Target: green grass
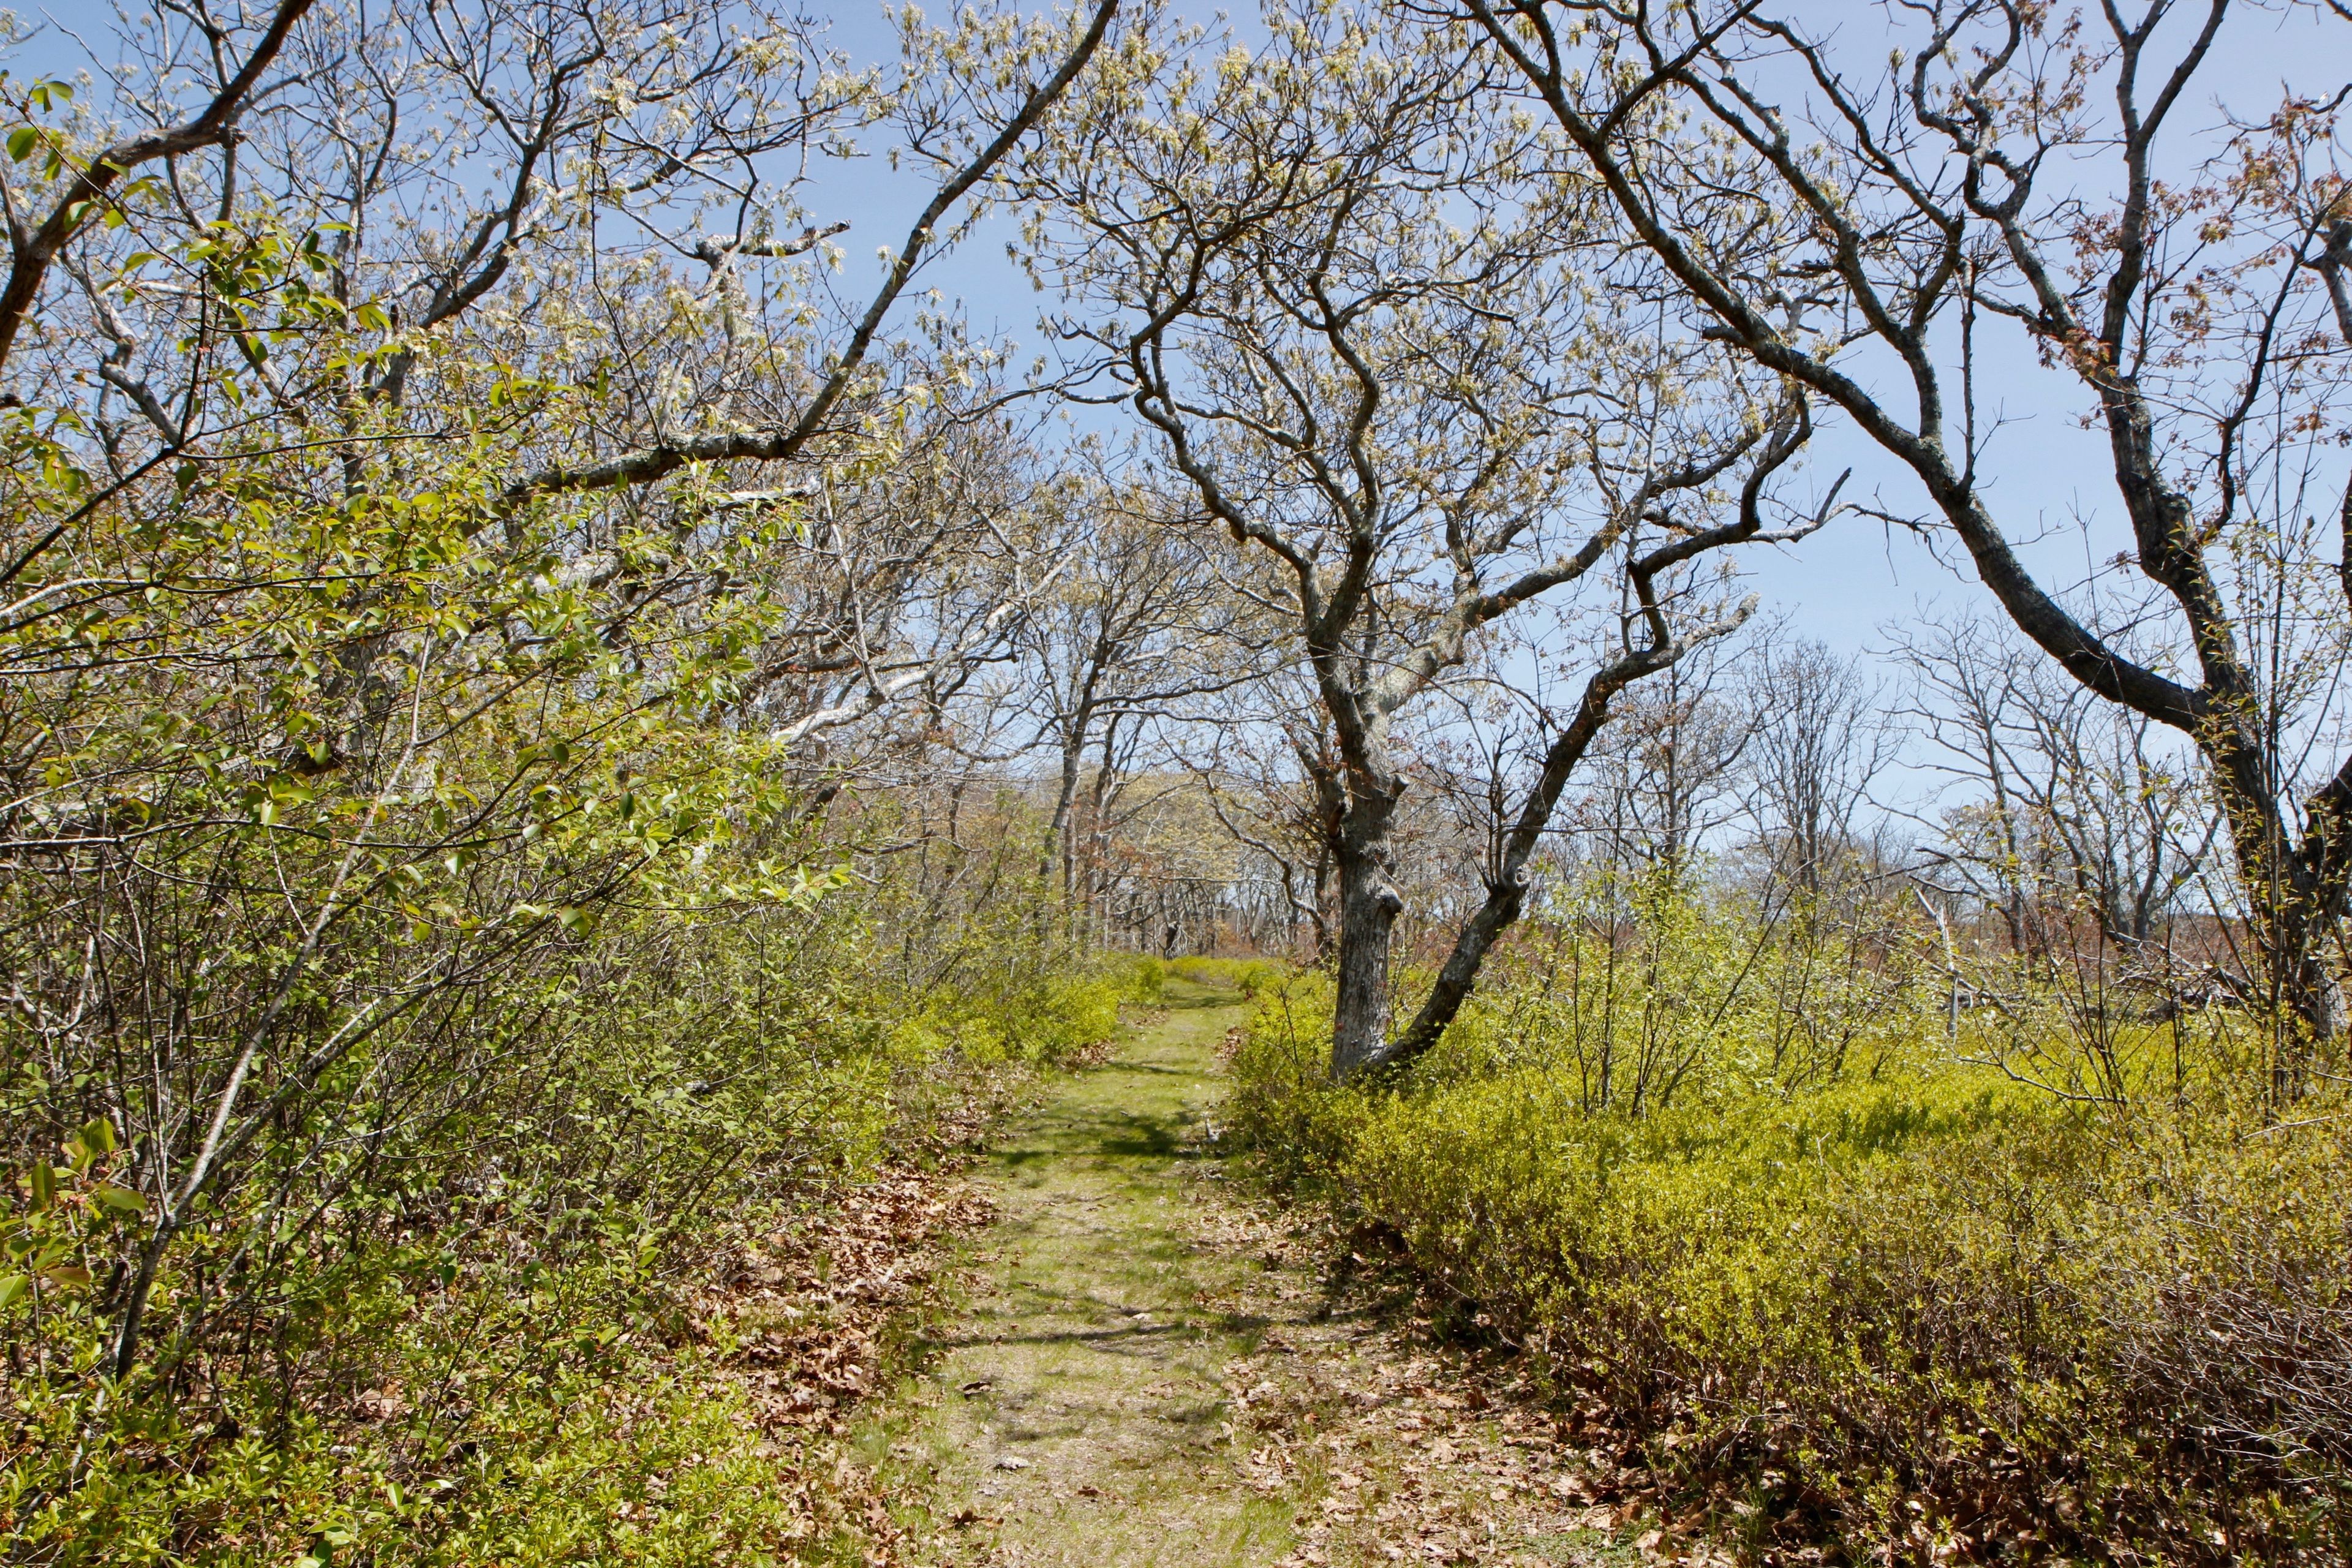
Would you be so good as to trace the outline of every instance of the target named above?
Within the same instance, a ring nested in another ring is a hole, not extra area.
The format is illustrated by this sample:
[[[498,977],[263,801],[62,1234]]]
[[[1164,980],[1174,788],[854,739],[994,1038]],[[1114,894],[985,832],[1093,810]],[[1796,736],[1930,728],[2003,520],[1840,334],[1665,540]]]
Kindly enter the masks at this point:
[[[1311,1546],[1343,1568],[1380,1568],[1401,1541],[1422,1561],[1444,1534],[1447,1560],[1612,1568],[1639,1555],[1601,1531],[1566,1529],[1562,1510],[1535,1497],[1495,1507],[1495,1463],[1513,1434],[1544,1427],[1524,1408],[1492,1428],[1466,1417],[1460,1455],[1441,1458],[1425,1445],[1435,1411],[1463,1409],[1460,1388],[1447,1394],[1413,1321],[1412,1297],[1361,1277],[1267,1213],[1226,1177],[1231,1085],[1216,1047],[1243,1014],[1241,991],[1212,978],[1166,977],[1162,1013],[1126,1037],[1111,1061],[1075,1077],[1003,1142],[982,1174],[1000,1205],[1001,1222],[973,1240],[966,1297],[916,1344],[904,1376],[856,1439],[909,1540],[893,1548],[909,1563],[1261,1568]]]
[[[867,1455],[900,1478],[900,1522],[948,1557],[988,1539],[1022,1549],[1027,1561],[1086,1563],[1093,1567],[1169,1563],[1176,1542],[1185,1561],[1233,1565],[1275,1562],[1295,1547],[1290,1501],[1251,1494],[1230,1465],[1221,1368],[1257,1349],[1265,1320],[1205,1307],[1202,1300],[1231,1292],[1252,1264],[1203,1252],[1187,1228],[1181,1167],[1204,1157],[1200,1132],[1223,1092],[1212,1054],[1243,998],[1231,988],[1171,976],[1163,989],[1166,1019],[1142,1031],[1109,1063],[1079,1076],[1000,1147],[983,1178],[1000,1205],[1002,1223],[982,1241],[979,1284],[963,1314],[931,1338],[924,1365],[865,1435]]]

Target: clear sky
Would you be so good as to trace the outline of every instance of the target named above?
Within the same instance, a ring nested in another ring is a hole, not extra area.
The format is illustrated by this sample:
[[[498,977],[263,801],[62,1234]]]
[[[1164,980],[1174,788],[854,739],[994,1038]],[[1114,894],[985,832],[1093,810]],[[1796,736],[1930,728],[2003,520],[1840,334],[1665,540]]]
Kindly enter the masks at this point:
[[[2103,437],[2082,428],[2080,384],[2067,373],[2039,370],[2019,337],[2011,341],[1990,392],[2005,426],[1993,449],[1991,499],[2011,531],[2053,583],[2072,583],[2129,543],[2114,521],[2113,484]],[[1767,605],[1836,648],[1857,651],[1876,646],[1884,625],[1929,604],[1958,601],[1979,590],[1936,560],[1910,533],[1850,516],[1797,547],[1750,552],[1749,572]],[[2223,36],[2228,47],[2209,62],[2174,123],[2184,132],[2217,127],[2229,112],[2259,119],[2287,88],[2326,94],[2352,79],[2352,26],[2324,19],[2308,4],[2245,8]],[[931,285],[961,300],[976,325],[1036,344],[1035,320],[1046,303],[1004,257],[1013,221],[1000,216],[926,276]],[[848,218],[856,226],[844,239],[854,268],[874,268],[875,246],[897,242],[927,194],[906,177],[887,178],[877,161],[827,181],[811,196],[823,219]],[[1922,504],[1915,488],[1869,445],[1828,420],[1811,459],[1822,483],[1849,465],[1856,470],[1848,497],[1874,497],[1888,511],[1911,512]],[[829,8],[835,43],[861,61],[892,58],[896,39],[879,5],[845,3]],[[1871,0],[1816,0],[1802,10],[1821,20],[1885,37],[1886,13]]]
[[[2091,561],[2108,559],[2126,544],[2113,519],[2113,486],[2101,437],[2082,428],[2080,384],[2063,372],[2042,371],[2022,349],[2005,354],[1989,393],[2005,424],[1988,466],[1995,506],[2015,539],[2037,538],[2029,556],[2055,583],[2079,582]],[[1797,547],[1750,554],[1749,573],[1769,607],[1837,649],[1859,651],[1877,645],[1885,624],[1933,603],[1955,604],[1978,591],[1905,531],[1851,516]],[[2226,110],[2258,118],[2286,87],[2326,94],[2352,78],[2352,26],[2321,18],[2315,5],[2275,2],[2266,9],[2247,5],[2175,122],[2184,132],[2218,126]],[[854,295],[877,275],[877,246],[897,246],[929,189],[919,171],[893,172],[880,155],[824,170],[808,199],[818,221],[849,220],[843,287]],[[1003,253],[1015,220],[1001,214],[923,274],[923,282],[961,303],[976,328],[1020,340],[1024,359],[1038,349],[1037,316],[1046,305]],[[1811,460],[1822,482],[1850,464],[1857,471],[1848,497],[1874,498],[1890,510],[1908,513],[1920,504],[1913,487],[1880,456],[1830,421]],[[115,26],[111,5],[72,0],[19,9],[62,26],[19,61],[18,68],[63,74],[86,63],[68,30],[100,48]],[[896,58],[896,34],[879,4],[838,0],[809,8],[831,22],[834,43],[861,63]],[[1874,58],[1886,31],[1886,14],[1871,0],[1817,0],[1801,10],[1866,43]]]

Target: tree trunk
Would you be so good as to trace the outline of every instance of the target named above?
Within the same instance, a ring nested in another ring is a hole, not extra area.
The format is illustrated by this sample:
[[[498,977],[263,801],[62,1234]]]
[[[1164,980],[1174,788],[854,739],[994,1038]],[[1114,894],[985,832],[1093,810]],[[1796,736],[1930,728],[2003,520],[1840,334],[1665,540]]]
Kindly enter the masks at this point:
[[[1101,933],[1112,926],[1111,902],[1113,889],[1105,870],[1110,830],[1108,819],[1108,805],[1117,788],[1116,770],[1118,718],[1114,714],[1102,736],[1100,762],[1089,784],[1083,857],[1079,859],[1076,833],[1067,834],[1073,879],[1082,877],[1087,891],[1081,937],[1081,947],[1101,940]],[[1139,942],[1134,951],[1143,951]]]
[[[2313,1061],[2337,1045],[2345,1030],[2340,984],[2326,953],[2326,941],[2340,920],[2341,879],[2330,879],[2315,887],[2292,887],[2284,892],[2256,893],[2253,911],[2255,934],[2277,1032],[2271,1073],[2272,1097],[2277,1108],[2292,1104],[2308,1089]],[[2242,876],[2259,869],[2280,871],[2274,861],[2259,854],[2241,857]],[[2302,865],[2290,865],[2288,871],[2305,871]]]
[[[1313,946],[1311,962],[1318,966],[1328,961],[1333,953],[1330,913],[1333,864],[1331,852],[1328,842],[1319,852],[1314,868],[1312,900],[1315,911],[1311,920]]]
[[[1608,718],[1611,701],[1628,684],[1674,662],[1675,651],[1651,649],[1625,656],[1594,675],[1589,681],[1574,718],[1548,748],[1540,773],[1506,837],[1484,901],[1460,932],[1431,993],[1408,1029],[1376,1058],[1374,1065],[1390,1067],[1408,1061],[1433,1047],[1473,991],[1481,969],[1496,939],[1519,919],[1529,880],[1528,866],[1566,784]]]
[[[1389,966],[1393,927],[1402,909],[1402,899],[1388,878],[1385,845],[1389,811],[1380,813],[1377,836],[1367,840],[1343,829],[1343,841],[1334,848],[1340,881],[1340,923],[1331,1064],[1333,1079],[1343,1079],[1383,1052],[1390,1018]]]
[[[1039,880],[1054,882],[1064,940],[1084,944],[1083,921],[1076,902],[1077,857],[1072,819],[1082,767],[1087,715],[1082,713],[1068,728],[1062,744],[1058,786],[1039,867]]]
[[[1515,923],[1522,911],[1528,876],[1523,865],[1508,869],[1501,879],[1489,883],[1486,900],[1459,933],[1430,994],[1411,1026],[1381,1058],[1379,1066],[1397,1066],[1425,1052],[1437,1042],[1474,990],[1480,971],[1496,940]]]

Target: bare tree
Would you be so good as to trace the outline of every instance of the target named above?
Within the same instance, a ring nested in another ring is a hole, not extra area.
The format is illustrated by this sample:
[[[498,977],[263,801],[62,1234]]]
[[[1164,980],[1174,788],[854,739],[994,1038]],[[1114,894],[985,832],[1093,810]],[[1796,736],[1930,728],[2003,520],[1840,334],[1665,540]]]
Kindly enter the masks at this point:
[[[1693,560],[1760,534],[1768,479],[1798,451],[1807,428],[1801,401],[1731,374],[1712,345],[1667,346],[1644,331],[1636,291],[1605,291],[1580,268],[1599,257],[1574,192],[1542,172],[1539,143],[1492,107],[1500,98],[1456,38],[1375,47],[1374,12],[1321,8],[1269,16],[1271,40],[1251,62],[1171,68],[1148,97],[1108,94],[1024,167],[1030,189],[1052,205],[1035,226],[1036,266],[1088,309],[1062,326],[1158,435],[1210,518],[1271,567],[1285,621],[1331,730],[1339,798],[1330,848],[1339,885],[1334,1073],[1406,1058],[1433,1041],[1465,997],[1494,937],[1517,917],[1531,857],[1559,793],[1621,689],[1735,625],[1740,613],[1707,592],[1677,595]],[[1541,759],[1487,870],[1489,888],[1412,1027],[1390,1038],[1389,951],[1403,899],[1392,878],[1391,837],[1408,780],[1392,731],[1406,707],[1464,668],[1490,627],[1581,585],[1615,596],[1620,639],[1546,726]]]
[[[1709,845],[1740,815],[1762,710],[1748,702],[1733,679],[1732,641],[1713,643],[1631,692],[1608,735],[1593,783],[1576,805],[1576,829],[1597,843],[1600,858],[1611,866],[1655,875],[1670,887],[1683,886]]]
[[[1766,638],[1757,651],[1744,697],[1759,719],[1749,765],[1759,841],[1774,878],[1808,899],[1821,896],[1857,842],[1857,818],[1874,780],[1890,760],[1895,737],[1882,719],[1883,691],[1864,671],[1859,658],[1841,658],[1818,640]]]
[[[1200,783],[1212,813],[1227,834],[1268,864],[1282,889],[1291,944],[1318,964],[1333,959],[1336,931],[1334,841],[1344,802],[1336,754],[1309,678],[1294,667],[1278,668],[1240,691],[1227,694],[1218,709],[1185,714],[1188,731],[1207,736],[1206,754],[1184,760]],[[1297,938],[1302,921],[1307,936],[1302,944]]]
[[[1151,488],[1097,472],[1059,497],[1057,520],[1039,542],[1038,558],[1056,564],[1054,588],[1022,617],[1020,637],[1032,710],[1055,763],[1055,787],[1044,850],[1044,871],[1056,877],[1065,903],[1077,897],[1086,832],[1074,832],[1074,815],[1083,803],[1089,824],[1105,819],[1118,770],[1110,765],[1122,740],[1132,745],[1149,717],[1191,697],[1230,685],[1247,675],[1218,665],[1213,652],[1226,606],[1197,540]],[[1093,798],[1081,802],[1087,752],[1099,743],[1108,754],[1095,772]]]
[[[1917,722],[1963,799],[1946,813],[1937,856],[1985,907],[1997,912],[2011,950],[2034,954],[2051,946],[2053,909],[2086,908],[2105,942],[2143,960],[2184,898],[2196,889],[2222,827],[2192,772],[2193,754],[2142,716],[2105,703],[2056,671],[2005,627],[1959,620],[1902,631],[1896,647],[1914,677]]]
[[[2279,1045],[2275,1092],[2297,1092],[2311,1042],[2334,1042],[2342,1020],[2326,945],[2352,885],[2352,766],[2340,761],[2336,705],[2347,616],[2329,536],[2352,537],[2352,503],[2330,454],[2344,425],[2336,394],[2352,355],[2352,229],[2346,226],[2335,83],[2211,136],[2179,127],[2225,33],[2270,14],[2224,0],[2103,6],[2082,36],[2057,12],[2011,0],[1936,0],[1890,10],[1895,49],[1874,29],[1864,60],[1804,17],[1746,1],[1673,7],[1575,0],[1463,0],[1493,50],[1609,195],[1631,237],[1673,277],[1694,330],[1809,389],[1909,472],[1938,536],[1957,541],[2007,616],[2087,690],[2188,736],[2203,755],[2228,824],[2269,1000],[2294,1026]],[[2047,587],[2018,552],[2018,521],[1991,490],[2000,437],[1990,389],[2050,375],[2104,437],[2115,504],[2129,532],[2117,569],[2135,569],[2186,678],[2132,656],[2115,632]]]

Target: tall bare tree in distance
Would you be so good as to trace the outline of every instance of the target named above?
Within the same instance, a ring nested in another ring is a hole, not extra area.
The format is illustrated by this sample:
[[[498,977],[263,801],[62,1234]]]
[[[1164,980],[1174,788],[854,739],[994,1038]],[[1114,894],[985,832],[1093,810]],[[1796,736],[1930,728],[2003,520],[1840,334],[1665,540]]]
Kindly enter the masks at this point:
[[[1859,658],[1839,657],[1812,638],[1766,638],[1754,649],[1746,694],[1758,725],[1748,755],[1753,821],[1773,877],[1804,897],[1818,898],[1832,879],[1839,861],[1856,847],[1858,820],[1873,782],[1892,758],[1899,738],[1884,718],[1882,688],[1863,670]]]
[[[2012,951],[2031,954],[2048,944],[2052,905],[2085,907],[2103,938],[2127,955],[2147,961],[2168,921],[2200,887],[2223,827],[2192,769],[2189,750],[2142,715],[2105,703],[2042,658],[2008,628],[1954,619],[1904,629],[1896,648],[1912,673],[1916,724],[1927,744],[1928,764],[1966,792],[1943,820],[1933,854],[1985,908],[1997,913]]]
[[[1091,823],[1107,803],[1081,796],[1089,746],[1106,748],[1094,776],[1098,785],[1108,784],[1122,727],[1129,740],[1148,719],[1183,700],[1245,680],[1251,671],[1226,659],[1240,647],[1218,636],[1231,612],[1196,539],[1152,486],[1082,469],[1082,479],[1060,498],[1058,518],[1038,547],[1059,568],[1052,591],[1019,619],[1032,707],[1055,757],[1055,788],[1044,856],[1066,903],[1077,895],[1084,849],[1079,812]]]

